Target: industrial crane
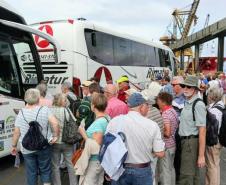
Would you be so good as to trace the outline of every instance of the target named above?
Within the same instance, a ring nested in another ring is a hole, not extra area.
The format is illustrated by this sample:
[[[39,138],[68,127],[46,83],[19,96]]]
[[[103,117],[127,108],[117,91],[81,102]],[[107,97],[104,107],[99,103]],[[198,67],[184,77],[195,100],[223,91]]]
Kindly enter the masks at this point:
[[[182,9],[175,9],[172,14],[173,16],[173,32],[169,31],[169,32],[171,36],[164,36],[160,38],[160,41],[164,42],[162,43],[164,44],[169,46],[169,45],[178,41],[178,40],[185,39],[188,35],[190,31],[192,24],[196,25],[197,21],[198,18],[197,18],[196,14],[198,6],[199,6],[200,0],[193,0],[193,2],[191,5],[190,9],[186,10]],[[193,57],[193,53],[191,48],[188,48],[183,51],[183,55],[188,57],[188,62],[190,58],[192,55]],[[178,57],[182,54],[180,52],[176,52],[174,56]],[[194,64],[192,64],[192,71],[194,71]],[[180,35],[179,37],[177,33],[178,29],[180,33]],[[186,9],[188,7],[187,5]]]
[[[169,30],[169,33],[171,33],[171,35],[170,37],[166,36],[161,37],[160,40],[161,41],[165,44],[168,45],[178,40],[186,38],[188,35],[191,27],[194,21],[194,26],[197,22],[197,18],[196,13],[200,0],[194,0],[191,6],[190,10],[184,10],[178,9],[174,10],[172,14],[174,19],[173,34]],[[177,35],[177,30],[179,30],[181,35],[179,38]]]
[[[176,25],[180,32],[181,36],[179,39],[183,39],[187,37],[189,33],[191,27],[194,21],[194,26],[197,22],[198,17],[197,19],[196,13],[200,0],[194,0],[194,2],[193,2],[190,10],[184,10],[186,11],[176,9],[172,14],[174,17]],[[183,19],[184,15],[185,16],[187,16],[187,18],[185,22]],[[176,26],[174,24],[174,29],[177,29],[176,28]],[[174,30],[174,34],[175,33],[177,32]],[[175,35],[176,37],[177,39],[177,35]]]

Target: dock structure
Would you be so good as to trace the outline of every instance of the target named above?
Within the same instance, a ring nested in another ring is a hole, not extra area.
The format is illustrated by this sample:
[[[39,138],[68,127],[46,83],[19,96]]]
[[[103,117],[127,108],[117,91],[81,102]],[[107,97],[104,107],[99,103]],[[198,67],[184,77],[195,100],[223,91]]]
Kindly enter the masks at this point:
[[[184,50],[193,47],[191,46],[195,46],[195,69],[197,72],[200,53],[200,45],[204,44],[204,43],[214,39],[218,37],[218,51],[217,56],[218,66],[217,70],[221,71],[223,70],[224,54],[224,45],[226,34],[226,16],[225,18],[197,32],[193,34],[184,39],[180,40],[175,43],[171,44],[170,47],[174,52],[180,51],[181,54],[180,59],[181,57],[180,63],[181,61],[181,69],[184,69]]]

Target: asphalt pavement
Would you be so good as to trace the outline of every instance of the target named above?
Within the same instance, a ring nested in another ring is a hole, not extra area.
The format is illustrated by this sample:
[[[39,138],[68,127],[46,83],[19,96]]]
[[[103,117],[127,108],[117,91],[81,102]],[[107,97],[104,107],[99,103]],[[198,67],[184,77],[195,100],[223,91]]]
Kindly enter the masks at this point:
[[[15,168],[14,165],[14,159],[16,159],[12,156],[8,156],[1,159],[0,160],[0,185],[25,185],[26,183],[25,175],[24,164],[22,160],[19,168]],[[224,148],[221,153],[221,164],[220,162],[221,170],[221,185],[226,185],[226,149]],[[65,171],[61,173],[62,183],[62,185],[69,185],[67,173]],[[205,169],[202,169],[201,172],[201,184],[199,185],[205,185]],[[40,181],[39,184],[40,185],[41,185]]]
[[[0,185],[25,185],[26,183],[26,178],[25,174],[24,163],[22,159],[21,158],[21,163],[19,168],[14,167],[14,165],[15,157],[11,156],[8,156],[1,159],[0,160]],[[69,185],[68,175],[66,171],[62,171],[61,173],[62,185]],[[42,185],[42,184],[39,179],[38,185]]]

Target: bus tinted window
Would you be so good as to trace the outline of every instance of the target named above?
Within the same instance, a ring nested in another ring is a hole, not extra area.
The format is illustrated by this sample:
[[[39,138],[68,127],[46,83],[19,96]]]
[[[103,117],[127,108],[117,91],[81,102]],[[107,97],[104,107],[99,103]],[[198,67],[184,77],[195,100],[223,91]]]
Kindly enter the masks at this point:
[[[17,73],[14,57],[10,45],[7,41],[2,41],[1,39],[0,44],[0,92],[4,94],[11,94],[18,93],[19,89],[19,79]]]
[[[112,65],[114,64],[113,51],[113,43],[112,36],[110,35],[99,32],[95,32],[91,30],[87,30],[85,34],[86,36],[86,41],[88,49],[89,54],[92,59],[97,61],[105,65]]]
[[[131,59],[131,42],[129,40],[117,37],[114,37],[114,65],[118,65],[122,66],[133,65],[131,61],[132,57]]]
[[[169,64],[166,60],[166,55],[164,50],[158,48],[127,39],[96,31],[91,30],[89,29],[85,29],[85,37],[88,51],[90,58],[104,65],[127,66],[136,66],[165,67]]]

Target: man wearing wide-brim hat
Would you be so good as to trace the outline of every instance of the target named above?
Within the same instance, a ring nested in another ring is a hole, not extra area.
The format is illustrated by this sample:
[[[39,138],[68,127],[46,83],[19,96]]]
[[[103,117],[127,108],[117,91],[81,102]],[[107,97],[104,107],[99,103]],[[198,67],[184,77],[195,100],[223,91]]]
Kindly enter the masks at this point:
[[[184,87],[184,94],[186,98],[185,105],[181,113],[180,120],[179,130],[179,134],[181,139],[181,150],[182,148],[181,157],[181,164],[179,182],[180,185],[188,185],[186,184],[195,185],[200,185],[199,174],[199,168],[205,167],[205,158],[204,154],[205,150],[206,128],[206,108],[204,102],[200,100],[198,94],[199,88],[198,77],[190,75],[188,75],[184,82],[180,84],[183,89]],[[192,108],[194,105],[194,117]]]

